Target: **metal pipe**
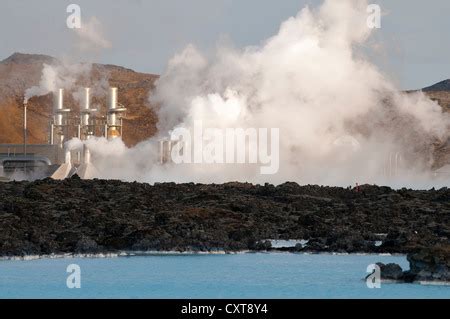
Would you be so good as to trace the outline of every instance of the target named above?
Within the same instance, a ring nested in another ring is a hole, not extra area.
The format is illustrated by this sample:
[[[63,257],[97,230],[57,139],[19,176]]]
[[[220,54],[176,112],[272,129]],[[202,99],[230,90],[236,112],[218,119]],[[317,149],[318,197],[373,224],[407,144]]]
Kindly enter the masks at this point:
[[[63,99],[64,89],[58,89],[56,93],[55,95],[54,93],[54,115],[55,119],[54,120],[54,124],[58,126],[62,126],[63,124],[63,115],[61,111],[63,110]]]
[[[117,88],[110,88],[109,100],[108,109],[107,121],[109,126],[114,128],[117,124],[116,119],[116,114],[113,110],[117,109]]]
[[[55,95],[54,96],[54,107],[59,110],[63,109],[63,99],[64,89],[61,88],[57,90]]]
[[[109,104],[109,110],[116,109],[117,107],[117,97],[118,89],[114,87],[112,87],[111,89],[110,87]]]
[[[25,99],[24,103],[23,118],[23,151],[24,155],[27,155],[27,102]]]
[[[90,88],[85,88],[85,92],[84,101],[82,106],[80,109],[80,129],[79,138],[82,139],[86,140],[91,136],[95,134],[95,123],[92,123],[91,116],[91,114],[97,111],[97,109],[94,109],[90,107]]]
[[[56,142],[62,147],[68,133],[67,120],[67,115],[70,111],[70,109],[64,109],[64,103],[63,99],[64,95],[64,89],[59,89],[53,93],[53,127],[51,131],[51,141],[55,143],[54,138],[55,130],[58,137]]]
[[[85,88],[85,92],[84,107],[85,110],[89,110],[90,108],[90,88],[86,87],[88,88]]]
[[[54,125],[55,124],[51,123],[50,128],[50,144],[53,145],[54,143]]]
[[[81,120],[81,125],[86,126],[90,125],[89,124],[90,112],[89,114],[90,108],[90,88],[85,88],[85,93],[84,104],[82,109]]]
[[[160,158],[159,160],[160,164],[164,164],[164,140],[160,140],[159,143],[159,152]]]
[[[127,110],[123,106],[119,106],[118,99],[118,88],[110,88],[108,108],[107,112],[106,125],[106,138],[114,138],[122,136],[122,119],[121,114]]]
[[[90,160],[91,156],[89,148],[85,145],[84,145],[83,149],[84,153],[83,162],[86,164],[90,163]]]

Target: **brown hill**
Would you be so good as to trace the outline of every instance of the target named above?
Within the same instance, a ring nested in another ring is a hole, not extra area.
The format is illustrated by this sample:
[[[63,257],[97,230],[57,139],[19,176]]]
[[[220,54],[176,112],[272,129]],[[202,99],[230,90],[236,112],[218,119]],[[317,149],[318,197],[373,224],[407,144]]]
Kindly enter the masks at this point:
[[[91,68],[89,76],[77,79],[77,87],[90,87],[102,80],[106,79],[110,86],[119,87],[119,102],[128,108],[123,124],[124,140],[129,147],[155,134],[156,130],[156,117],[149,104],[148,97],[154,87],[155,80],[159,79],[157,75],[140,73],[118,66],[111,65],[93,64]],[[59,64],[58,60],[52,57],[44,55],[15,53],[0,63],[0,143],[22,143],[22,107],[23,95],[26,89],[39,84],[44,63],[50,65]],[[49,123],[52,112],[52,94],[47,95],[30,98],[28,105],[28,129],[29,143],[33,144],[42,143],[47,143],[48,139]],[[72,94],[65,94],[65,106],[72,109],[71,120],[76,123],[80,104],[73,99]],[[92,104],[100,107],[99,115],[105,115],[106,96],[92,97]]]

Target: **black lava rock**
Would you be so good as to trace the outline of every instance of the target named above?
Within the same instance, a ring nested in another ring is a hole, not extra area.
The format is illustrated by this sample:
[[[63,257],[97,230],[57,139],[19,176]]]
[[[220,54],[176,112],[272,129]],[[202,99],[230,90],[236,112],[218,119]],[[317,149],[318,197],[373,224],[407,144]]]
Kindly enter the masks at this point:
[[[0,256],[82,252],[89,253],[125,250],[198,250],[205,251],[226,250],[275,250],[264,241],[270,239],[309,239],[307,246],[292,247],[290,251],[394,253],[418,253],[421,249],[438,245],[449,245],[450,212],[449,190],[445,188],[440,190],[418,191],[403,189],[398,191],[385,187],[362,185],[358,192],[351,189],[310,185],[302,186],[295,183],[286,183],[276,186],[268,184],[230,183],[219,185],[161,183],[153,185],[142,183],[127,183],[115,180],[83,180],[76,176],[62,181],[46,180],[0,183]],[[417,269],[421,268],[422,257],[412,256],[411,260]],[[443,277],[446,270],[439,261],[436,266]],[[430,277],[424,272],[417,271],[413,276],[420,274],[425,278]],[[382,245],[374,245],[376,240],[382,240]]]

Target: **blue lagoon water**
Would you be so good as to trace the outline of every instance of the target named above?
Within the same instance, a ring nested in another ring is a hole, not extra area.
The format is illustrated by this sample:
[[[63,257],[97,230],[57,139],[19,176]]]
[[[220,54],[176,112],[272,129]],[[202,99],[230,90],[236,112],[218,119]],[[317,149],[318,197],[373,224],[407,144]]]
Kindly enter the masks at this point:
[[[42,259],[27,261],[0,261],[0,298],[450,298],[450,286],[437,286],[414,284],[391,284],[383,283],[380,289],[368,289],[364,279],[368,265],[377,262],[394,262],[400,264],[404,270],[409,268],[405,256],[306,254],[272,253],[249,253],[247,254],[213,255],[160,255],[108,258],[74,258]],[[81,269],[81,288],[69,289],[66,284],[67,274],[66,269],[69,264],[78,264]]]

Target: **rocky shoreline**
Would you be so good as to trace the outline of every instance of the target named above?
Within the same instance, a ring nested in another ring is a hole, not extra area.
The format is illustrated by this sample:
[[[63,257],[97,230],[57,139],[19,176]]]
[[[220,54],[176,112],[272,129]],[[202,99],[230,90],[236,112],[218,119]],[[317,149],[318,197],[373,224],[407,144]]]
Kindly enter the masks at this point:
[[[229,183],[221,185],[186,184],[164,183],[152,185],[140,183],[127,183],[111,180],[81,180],[77,176],[61,181],[47,179],[30,182],[16,182],[0,183],[0,257],[33,255],[114,253],[121,251],[177,251],[210,252],[219,251],[232,252],[246,250],[252,251],[269,250],[297,252],[382,253],[416,254],[429,247],[450,247],[450,192],[448,188],[424,191],[407,189],[395,190],[385,187],[362,185],[358,190],[334,187],[324,187],[311,185],[301,186],[295,183],[286,183],[278,186],[241,183]],[[270,240],[305,239],[304,243],[286,247],[273,247]]]
[[[382,280],[387,281],[411,283],[415,282],[422,283],[446,283],[450,284],[450,249],[449,244],[445,246],[439,246],[423,249],[418,252],[408,254],[407,259],[410,265],[410,269],[404,272],[398,264],[390,264],[376,263],[380,268]]]

